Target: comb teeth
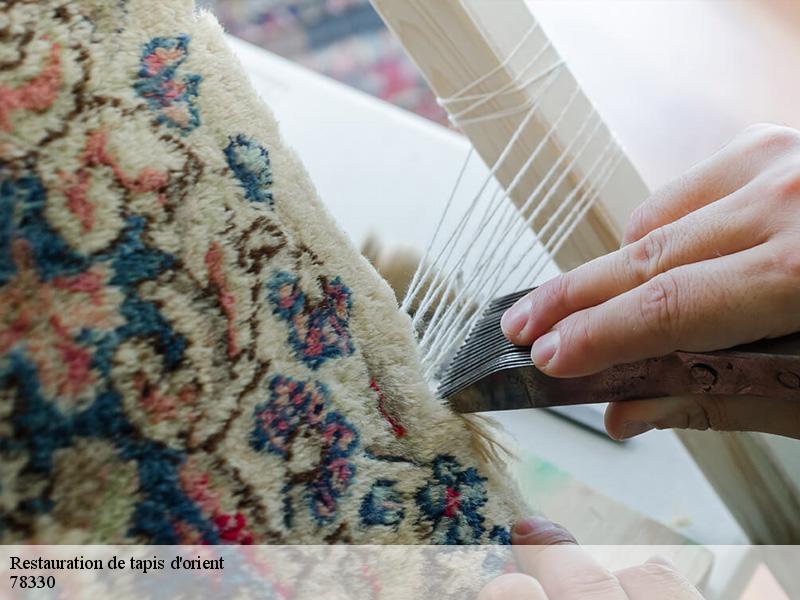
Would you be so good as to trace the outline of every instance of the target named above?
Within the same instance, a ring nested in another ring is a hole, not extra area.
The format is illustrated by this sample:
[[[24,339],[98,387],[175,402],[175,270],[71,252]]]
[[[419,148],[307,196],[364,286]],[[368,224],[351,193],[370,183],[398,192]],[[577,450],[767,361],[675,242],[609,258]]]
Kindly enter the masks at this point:
[[[494,299],[487,307],[484,313],[471,329],[465,341],[453,357],[443,375],[438,390],[438,395],[443,398],[447,398],[491,374],[510,368],[531,365],[530,347],[518,346],[511,343],[503,336],[500,326],[500,320],[505,311],[534,287]]]

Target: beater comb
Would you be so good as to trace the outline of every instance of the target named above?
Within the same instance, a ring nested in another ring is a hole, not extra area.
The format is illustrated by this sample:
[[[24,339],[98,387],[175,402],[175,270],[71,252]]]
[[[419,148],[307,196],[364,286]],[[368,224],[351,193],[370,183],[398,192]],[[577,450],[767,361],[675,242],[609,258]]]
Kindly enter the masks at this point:
[[[451,361],[442,378],[438,392],[441,397],[447,399],[454,410],[461,413],[601,403],[626,400],[708,394],[759,396],[800,401],[800,333],[711,352],[689,352],[677,351],[664,356],[612,367],[594,375],[574,378],[555,378],[547,376],[532,365],[529,346],[517,346],[505,340],[500,327],[501,315],[519,299],[532,290],[528,289],[498,298],[491,302]]]

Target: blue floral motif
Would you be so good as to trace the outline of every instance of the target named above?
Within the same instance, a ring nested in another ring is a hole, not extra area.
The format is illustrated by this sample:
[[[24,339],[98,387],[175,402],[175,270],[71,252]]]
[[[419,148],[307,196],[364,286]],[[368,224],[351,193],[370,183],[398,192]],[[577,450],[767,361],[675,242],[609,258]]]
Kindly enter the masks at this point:
[[[200,117],[196,102],[202,77],[195,74],[189,74],[178,80],[177,72],[188,56],[189,35],[180,35],[172,38],[156,37],[143,46],[137,80],[134,84],[134,88],[138,95],[145,99],[150,109],[157,114],[157,121],[171,127],[177,128],[185,135],[200,125]]]
[[[256,405],[254,412],[255,424],[251,434],[251,447],[257,451],[267,450],[284,458],[288,458],[292,440],[305,420],[312,395],[326,394],[325,386],[306,389],[305,383],[292,380],[291,378],[275,377],[270,383],[270,401]]]
[[[405,515],[403,507],[403,496],[394,488],[397,482],[393,480],[379,479],[373,483],[368,493],[362,501],[359,512],[362,525],[366,526],[383,525],[397,527],[402,521]]]
[[[483,517],[479,511],[487,501],[485,481],[473,467],[463,469],[454,457],[447,455],[440,455],[435,458],[432,468],[432,477],[428,484],[418,490],[415,499],[422,513],[421,520],[430,524],[432,528],[430,540],[435,544],[476,544],[481,542],[481,538],[485,530]]]
[[[48,223],[44,214],[46,199],[46,191],[40,179],[32,174],[26,174],[16,177],[0,171],[0,285],[4,284],[15,274],[16,270],[12,257],[11,245],[14,239],[23,238],[28,244],[42,280],[49,281],[58,276],[73,275],[82,272],[89,266],[86,258],[73,251],[65,241]]]
[[[240,185],[244,190],[246,199],[252,202],[264,203],[271,207],[273,203],[273,195],[269,189],[273,182],[270,159],[268,150],[250,138],[240,134],[229,138],[229,143],[224,150],[227,163]]]
[[[273,313],[287,321],[290,328],[288,341],[295,351],[297,357],[313,369],[317,369],[328,359],[350,355],[355,351],[349,330],[349,320],[352,303],[350,291],[338,277],[330,281],[322,280],[324,297],[320,305],[310,306],[307,297],[299,286],[298,276],[287,272],[277,272],[267,284],[269,301],[274,305]]]
[[[347,491],[355,476],[355,466],[350,459],[358,445],[358,431],[341,414],[330,409],[329,391],[322,383],[297,381],[289,377],[277,376],[270,381],[270,397],[268,401],[258,404],[254,410],[254,424],[250,437],[251,447],[257,451],[266,451],[277,455],[286,460],[290,459],[294,439],[299,435],[317,435],[321,448],[319,462],[312,470],[301,477],[296,474],[284,485],[284,520],[290,524],[294,514],[294,508],[289,499],[289,492],[294,486],[293,480],[304,480],[305,491],[304,495],[312,514],[319,524],[323,524],[333,520],[339,498]]]
[[[492,529],[489,535],[490,542],[494,544],[503,545],[511,545],[511,537],[509,528],[497,525],[492,528]]]

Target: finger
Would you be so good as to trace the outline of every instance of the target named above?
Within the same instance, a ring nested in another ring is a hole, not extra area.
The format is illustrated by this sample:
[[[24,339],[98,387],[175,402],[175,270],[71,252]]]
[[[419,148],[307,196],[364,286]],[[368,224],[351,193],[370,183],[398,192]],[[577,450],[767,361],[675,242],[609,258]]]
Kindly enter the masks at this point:
[[[549,332],[534,342],[531,353],[534,364],[550,376],[573,377],[591,374],[614,365],[663,355],[675,350],[702,351],[733,346],[742,343],[791,332],[792,325],[779,310],[764,314],[763,307],[776,304],[775,291],[766,264],[773,260],[763,246],[735,254],[679,267],[659,275],[642,285],[600,305],[574,313],[561,321]]]
[[[614,572],[617,579],[630,600],[702,600],[702,597],[695,587],[673,569],[658,562],[649,561],[639,565]]]
[[[800,407],[796,401],[746,396],[695,395],[682,397],[609,403],[605,415],[605,427],[610,436],[615,439],[628,439],[652,429],[685,429],[727,431],[758,431],[791,437],[800,438]]]
[[[670,569],[675,570],[675,566],[673,562],[661,555],[655,555],[651,557],[645,562],[650,563],[660,564]]]
[[[574,536],[562,526],[538,515],[518,521],[512,529],[511,540],[513,545],[549,546],[560,545],[577,545],[578,543]]]
[[[674,221],[699,208],[726,196],[750,182],[775,158],[800,143],[800,138],[795,130],[771,125],[758,125],[747,129],[714,155],[690,169],[686,174],[658,190],[643,204],[633,212],[623,238],[623,245],[639,240],[652,230]]]
[[[542,586],[548,597],[553,600],[568,600],[590,598],[601,600],[625,600],[627,597],[613,574],[593,560],[582,548],[574,543],[574,537],[561,527],[540,517],[520,521],[512,531],[512,542],[515,556],[521,571],[536,578]]]
[[[596,259],[545,283],[511,307],[501,321],[501,327],[510,341],[520,345],[531,344],[537,338],[551,329],[556,322],[577,311],[594,306],[643,284],[657,275],[679,266],[739,252],[756,246],[768,238],[771,227],[766,221],[768,217],[745,200],[760,186],[749,186],[730,196],[651,232],[641,239],[617,251]]]
[[[540,583],[534,578],[529,575],[521,573],[509,573],[497,577],[493,579],[483,587],[478,596],[478,600],[548,600],[547,596]]]

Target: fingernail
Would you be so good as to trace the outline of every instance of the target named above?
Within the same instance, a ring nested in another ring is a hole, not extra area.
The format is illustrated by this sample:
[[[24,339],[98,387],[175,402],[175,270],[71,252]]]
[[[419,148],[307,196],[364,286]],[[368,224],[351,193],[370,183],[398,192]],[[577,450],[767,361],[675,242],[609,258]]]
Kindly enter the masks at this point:
[[[552,522],[544,517],[534,516],[516,522],[512,529],[512,543],[519,545],[540,545],[573,544],[577,543],[574,537],[562,526]]]
[[[622,429],[622,434],[619,439],[628,439],[644,433],[653,429],[653,425],[643,422],[633,421],[625,424]]]
[[[558,349],[560,342],[560,333],[557,331],[552,331],[537,339],[534,343],[531,350],[531,355],[533,363],[538,367],[545,367],[552,360]]]
[[[519,334],[526,324],[531,311],[532,305],[531,300],[526,296],[518,301],[504,313],[501,319],[501,328],[505,335],[510,336],[515,336]]]
[[[512,531],[515,535],[522,536],[528,536],[536,530],[538,522],[544,520],[539,517],[530,517],[532,518],[521,519],[514,524]]]

